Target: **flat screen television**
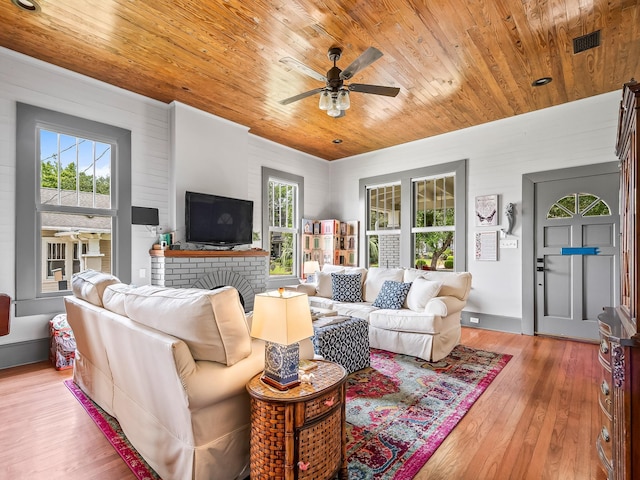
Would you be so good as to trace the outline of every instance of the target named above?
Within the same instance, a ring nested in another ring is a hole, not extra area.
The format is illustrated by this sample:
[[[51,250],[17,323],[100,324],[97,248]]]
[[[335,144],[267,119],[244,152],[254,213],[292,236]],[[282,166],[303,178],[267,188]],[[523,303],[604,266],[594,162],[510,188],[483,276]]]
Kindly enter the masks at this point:
[[[190,243],[195,243],[230,247],[252,243],[253,215],[253,201],[244,200],[214,195],[186,191],[185,196],[185,207],[186,241]]]

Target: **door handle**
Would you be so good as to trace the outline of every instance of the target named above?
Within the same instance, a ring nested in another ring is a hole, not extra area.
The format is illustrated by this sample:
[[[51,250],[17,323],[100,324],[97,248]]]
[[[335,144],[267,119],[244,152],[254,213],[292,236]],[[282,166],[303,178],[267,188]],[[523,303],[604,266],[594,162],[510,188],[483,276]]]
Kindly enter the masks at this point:
[[[543,266],[539,266],[535,269],[539,272],[543,272],[545,270]]]

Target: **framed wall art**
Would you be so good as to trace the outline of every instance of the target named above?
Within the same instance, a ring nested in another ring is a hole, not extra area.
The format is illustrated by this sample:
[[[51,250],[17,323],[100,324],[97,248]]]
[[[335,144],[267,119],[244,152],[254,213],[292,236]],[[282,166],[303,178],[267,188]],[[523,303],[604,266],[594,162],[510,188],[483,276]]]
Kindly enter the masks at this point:
[[[484,232],[477,232],[475,235],[475,259],[481,261],[498,261],[498,231],[486,231]]]
[[[490,194],[492,195],[475,196],[475,222],[476,226],[494,226],[498,225],[498,194]]]

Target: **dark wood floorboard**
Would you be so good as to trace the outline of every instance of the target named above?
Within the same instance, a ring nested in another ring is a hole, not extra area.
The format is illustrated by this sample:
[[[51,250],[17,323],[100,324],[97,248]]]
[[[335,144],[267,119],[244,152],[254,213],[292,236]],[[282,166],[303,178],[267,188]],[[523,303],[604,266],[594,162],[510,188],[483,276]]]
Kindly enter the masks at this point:
[[[419,480],[536,480],[547,479],[570,480],[605,480],[594,446],[599,429],[597,387],[600,376],[597,360],[597,345],[554,339],[463,328],[462,343],[471,347],[511,354],[513,358],[447,438],[415,478]],[[71,371],[57,372],[47,362],[0,370],[0,478],[16,480],[75,480],[100,479],[136,480],[134,476],[62,382],[71,376]]]

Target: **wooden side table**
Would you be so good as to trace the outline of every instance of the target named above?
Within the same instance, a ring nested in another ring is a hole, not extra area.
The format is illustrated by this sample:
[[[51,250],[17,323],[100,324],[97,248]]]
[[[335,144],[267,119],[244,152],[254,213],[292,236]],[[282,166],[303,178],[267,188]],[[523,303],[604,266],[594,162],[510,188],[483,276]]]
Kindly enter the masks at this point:
[[[335,478],[347,479],[345,412],[345,391],[346,371],[341,365],[327,361],[315,361],[319,366],[312,371],[314,378],[311,384],[304,383],[287,391],[279,391],[262,382],[259,374],[252,378],[247,385],[251,401],[250,476],[252,480],[273,479],[292,480],[318,480]]]

